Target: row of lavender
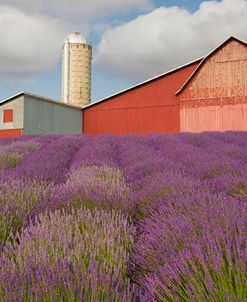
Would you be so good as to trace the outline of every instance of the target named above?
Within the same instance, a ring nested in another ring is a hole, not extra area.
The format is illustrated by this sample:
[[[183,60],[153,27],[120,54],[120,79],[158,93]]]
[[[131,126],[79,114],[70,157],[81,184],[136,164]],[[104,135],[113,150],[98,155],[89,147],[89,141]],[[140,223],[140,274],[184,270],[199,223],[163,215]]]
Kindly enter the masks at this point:
[[[157,136],[148,137],[145,141],[145,146],[137,149],[136,142],[122,151],[126,160],[122,162],[123,170],[131,181],[135,192],[132,196],[132,201],[136,203],[135,215],[137,230],[136,242],[132,251],[130,259],[130,272],[133,280],[144,287],[150,296],[147,300],[154,298],[159,301],[245,301],[247,297],[246,278],[246,212],[247,190],[247,133],[205,133],[200,135],[186,134],[181,134],[169,137]]]
[[[106,206],[112,203],[122,202],[129,190],[120,169],[107,163],[107,157],[111,158],[111,144],[106,143],[104,139],[96,141],[91,137],[75,136],[70,137],[56,136],[48,137],[27,137],[20,140],[2,141],[1,147],[3,155],[0,160],[3,164],[0,179],[1,196],[0,201],[1,220],[0,297],[5,301],[131,301],[135,293],[127,275],[127,263],[133,242],[134,227],[130,224],[127,216],[116,210],[96,208],[102,200]]]
[[[134,136],[115,137],[111,136],[70,136],[25,137],[0,141],[0,280],[0,295],[4,301],[151,301],[244,301],[246,294],[246,272],[244,265],[246,250],[244,233],[246,229],[245,221],[247,192],[247,133],[226,133],[182,134],[171,136],[153,135],[148,137]]]

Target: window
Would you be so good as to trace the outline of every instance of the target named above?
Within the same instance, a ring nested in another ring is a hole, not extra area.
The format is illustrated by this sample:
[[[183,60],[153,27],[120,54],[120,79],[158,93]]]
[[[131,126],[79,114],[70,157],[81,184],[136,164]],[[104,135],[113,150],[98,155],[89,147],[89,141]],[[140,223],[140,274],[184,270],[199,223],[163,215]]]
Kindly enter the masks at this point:
[[[13,109],[7,109],[3,111],[3,122],[5,123],[14,121],[13,120]]]

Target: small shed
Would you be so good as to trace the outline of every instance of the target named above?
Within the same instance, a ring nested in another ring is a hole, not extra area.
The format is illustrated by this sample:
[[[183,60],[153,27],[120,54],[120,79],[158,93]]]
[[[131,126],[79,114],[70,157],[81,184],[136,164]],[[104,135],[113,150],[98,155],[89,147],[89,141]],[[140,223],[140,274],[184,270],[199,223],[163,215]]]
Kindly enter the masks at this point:
[[[20,136],[24,134],[78,134],[82,132],[82,114],[81,107],[72,106],[49,98],[43,97],[27,92],[22,92],[5,100],[0,103],[0,137],[11,137]]]

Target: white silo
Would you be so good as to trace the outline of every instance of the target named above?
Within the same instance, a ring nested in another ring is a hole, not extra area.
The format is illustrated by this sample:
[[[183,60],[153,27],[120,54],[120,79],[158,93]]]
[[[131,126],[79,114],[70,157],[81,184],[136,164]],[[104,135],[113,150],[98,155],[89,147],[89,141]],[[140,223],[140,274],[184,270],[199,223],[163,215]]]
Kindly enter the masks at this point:
[[[86,39],[78,32],[76,32],[67,36],[64,41],[62,51],[62,102],[69,104],[83,107],[91,102],[91,69],[92,53],[92,49],[91,45],[87,43]]]

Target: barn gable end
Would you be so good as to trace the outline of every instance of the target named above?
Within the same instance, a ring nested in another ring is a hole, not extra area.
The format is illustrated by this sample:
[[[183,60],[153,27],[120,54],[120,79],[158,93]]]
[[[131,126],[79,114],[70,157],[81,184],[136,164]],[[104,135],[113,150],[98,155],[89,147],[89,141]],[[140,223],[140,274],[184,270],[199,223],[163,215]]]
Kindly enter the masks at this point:
[[[183,86],[177,94],[180,100],[180,131],[186,131],[199,132],[209,130],[247,130],[247,44],[237,39],[232,37],[219,47],[203,60],[197,69]]]

